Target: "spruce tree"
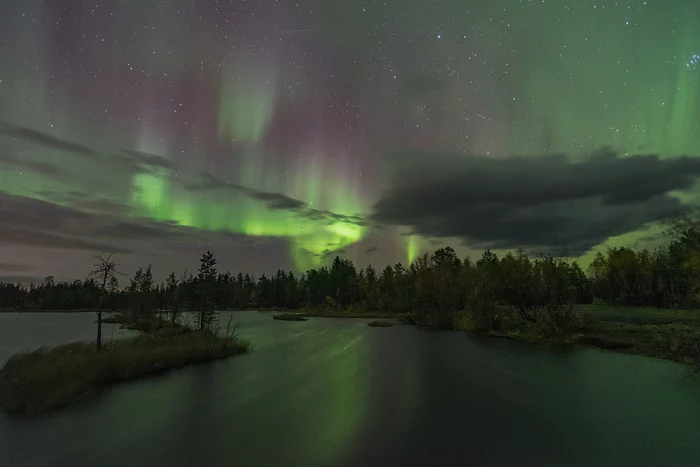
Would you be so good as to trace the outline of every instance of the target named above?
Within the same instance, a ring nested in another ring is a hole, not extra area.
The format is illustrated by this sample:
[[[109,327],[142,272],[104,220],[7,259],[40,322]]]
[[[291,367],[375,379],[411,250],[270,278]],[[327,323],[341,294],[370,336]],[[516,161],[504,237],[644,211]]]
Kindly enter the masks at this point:
[[[216,314],[214,308],[214,289],[216,284],[217,272],[216,266],[217,262],[213,254],[209,250],[202,255],[198,272],[197,290],[200,308],[198,328],[201,331],[214,332],[216,325]]]

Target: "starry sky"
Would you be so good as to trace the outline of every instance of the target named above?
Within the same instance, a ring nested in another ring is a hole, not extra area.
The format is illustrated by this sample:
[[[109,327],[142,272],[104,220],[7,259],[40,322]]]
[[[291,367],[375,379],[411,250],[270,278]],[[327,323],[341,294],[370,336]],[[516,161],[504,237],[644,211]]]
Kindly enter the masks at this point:
[[[700,149],[700,3],[695,0],[384,0],[169,0],[4,0],[0,12],[0,279],[28,282],[52,273],[58,280],[85,276],[96,252],[113,251],[127,274],[150,260],[157,278],[195,266],[206,248],[216,253],[221,269],[261,274],[282,268],[302,272],[344,255],[359,264],[410,263],[416,256],[450,244],[462,255],[479,255],[482,249],[535,251],[558,244],[585,263],[596,250],[615,245],[648,246],[657,241],[658,219],[691,211],[699,203]]]

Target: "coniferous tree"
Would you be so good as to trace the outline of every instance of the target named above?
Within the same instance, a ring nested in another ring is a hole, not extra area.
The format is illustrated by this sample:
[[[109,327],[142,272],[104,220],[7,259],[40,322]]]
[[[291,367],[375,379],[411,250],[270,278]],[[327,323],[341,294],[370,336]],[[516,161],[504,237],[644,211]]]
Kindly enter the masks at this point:
[[[199,311],[198,330],[203,331],[214,332],[216,324],[216,314],[214,308],[215,304],[213,295],[214,291],[217,274],[216,264],[217,264],[215,257],[209,250],[201,256],[197,279],[197,292],[199,300]]]

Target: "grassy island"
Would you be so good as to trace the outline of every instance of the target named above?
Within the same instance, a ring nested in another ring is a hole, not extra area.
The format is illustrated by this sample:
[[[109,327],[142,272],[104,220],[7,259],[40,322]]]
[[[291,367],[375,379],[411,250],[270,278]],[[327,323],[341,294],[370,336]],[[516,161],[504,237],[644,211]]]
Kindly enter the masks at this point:
[[[401,319],[406,313],[394,313],[390,312],[368,311],[344,310],[330,310],[321,308],[314,310],[301,312],[304,317],[331,318],[341,318],[364,319]]]
[[[305,321],[308,319],[304,316],[296,313],[281,313],[279,314],[275,314],[272,318],[276,320],[287,321]]]
[[[101,351],[97,351],[93,342],[74,343],[53,348],[45,348],[13,356],[0,371],[0,405],[7,413],[36,415],[92,397],[115,383],[132,380],[142,377],[189,365],[223,358],[228,356],[247,352],[251,344],[235,337],[223,338],[207,332],[193,331],[185,328],[175,333],[143,334],[133,338],[104,345]]]
[[[384,320],[373,320],[368,323],[367,326],[372,327],[389,327],[393,326],[394,323],[392,321]]]

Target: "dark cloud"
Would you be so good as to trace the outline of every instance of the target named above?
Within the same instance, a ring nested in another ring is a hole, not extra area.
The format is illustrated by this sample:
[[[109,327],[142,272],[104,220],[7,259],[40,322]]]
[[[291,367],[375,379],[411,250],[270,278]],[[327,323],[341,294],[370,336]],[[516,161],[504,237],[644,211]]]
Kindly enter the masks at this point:
[[[61,191],[49,190],[37,190],[34,193],[44,199],[49,199],[56,203],[81,211],[87,211],[91,213],[100,213],[112,215],[127,215],[132,213],[133,209],[130,205],[111,199],[105,198],[94,194],[72,190]]]
[[[45,133],[28,128],[6,123],[0,123],[0,133],[8,136],[22,139],[26,141],[52,149],[60,151],[75,153],[88,157],[94,157],[98,154],[94,150],[87,146],[82,144],[54,137]]]
[[[288,210],[295,211],[306,207],[306,204],[303,202],[279,193],[269,193],[252,190],[248,190],[253,198],[263,202],[267,205],[268,208],[276,210]]]
[[[356,215],[344,215],[325,210],[314,209],[302,201],[278,192],[268,192],[225,181],[207,173],[203,173],[189,179],[181,177],[170,177],[169,173],[174,167],[171,162],[160,156],[136,150],[122,149],[108,157],[87,146],[57,138],[32,129],[8,124],[0,123],[0,133],[18,138],[53,149],[76,153],[96,159],[101,165],[103,171],[129,178],[135,174],[151,172],[160,177],[164,177],[189,191],[196,192],[222,190],[242,195],[261,202],[269,209],[291,211],[300,216],[329,223],[342,222],[362,226],[368,226],[366,219]],[[108,199],[95,199],[94,193],[67,192],[65,193],[51,193],[51,200],[60,198],[63,203],[76,208],[93,212],[98,211],[113,215],[130,213],[130,206]],[[13,166],[22,167],[42,175],[57,178],[66,171],[47,162],[28,159],[20,159],[6,155],[0,155],[0,161]]]
[[[81,156],[99,165],[103,173],[113,175],[121,175],[130,177],[138,173],[154,173],[158,176],[164,169],[173,169],[173,163],[161,156],[140,151],[132,150],[113,150],[102,152],[83,144],[55,137],[46,133],[29,128],[0,122],[0,135],[4,135],[49,149]],[[57,167],[44,161],[38,161],[27,158],[19,159],[5,155],[0,158],[0,162],[19,167],[23,167],[43,175],[56,178],[66,173],[66,169]]]
[[[368,248],[364,250],[365,255],[366,254],[379,251],[379,248],[375,246]]]
[[[13,167],[37,173],[49,178],[58,179],[63,178],[64,171],[55,165],[45,162],[23,158],[19,158],[4,154],[0,154],[0,163]]]
[[[137,164],[152,167],[159,167],[165,169],[169,169],[173,168],[173,164],[168,160],[161,156],[141,151],[126,149],[122,149],[121,152],[130,160]]]
[[[168,222],[160,222],[145,218],[128,217],[101,212],[87,213],[71,207],[0,192],[0,199],[6,201],[0,205],[0,248],[1,254],[0,276],[16,279],[23,283],[31,282],[39,271],[56,276],[57,280],[72,279],[84,276],[93,262],[93,255],[104,252],[117,254],[120,271],[130,273],[150,261],[155,261],[154,272],[158,280],[165,278],[170,271],[175,271],[179,276],[184,268],[195,272],[201,256],[208,249],[215,252],[222,270],[241,271],[257,274],[268,270],[260,260],[261,251],[275,259],[277,267],[286,269],[291,267],[287,254],[289,247],[289,239],[266,237],[255,237],[229,232],[209,232]],[[13,265],[26,264],[33,267],[22,270]],[[80,193],[75,193],[73,198],[80,200]]]
[[[495,158],[413,153],[396,154],[395,182],[387,193],[374,206],[373,219],[383,223],[407,226],[423,236],[464,238],[469,244],[492,248],[547,247],[555,243],[566,246],[572,254],[579,254],[613,236],[631,232],[660,219],[685,212],[688,208],[668,192],[692,188],[700,175],[700,159],[687,157],[664,159],[654,155],[619,157],[609,151],[577,162],[563,156],[550,156]]]
[[[0,243],[41,247],[46,248],[59,248],[75,250],[126,252],[130,250],[105,243],[98,238],[89,236],[89,232],[103,220],[97,216],[48,202],[6,194],[0,192],[3,202],[0,206]]]
[[[5,262],[0,262],[0,270],[3,274],[9,271],[14,273],[25,272],[31,270],[32,268],[25,264]]]
[[[131,250],[92,240],[65,236],[44,231],[23,229],[14,227],[3,226],[0,230],[0,243],[62,249],[74,250],[105,251],[115,253],[129,253]]]
[[[228,244],[238,244],[250,246],[268,245],[272,242],[279,242],[280,239],[271,237],[257,236],[252,236],[240,233],[224,231],[212,232],[208,235],[217,236]]]
[[[364,227],[371,224],[363,217],[356,215],[344,215],[325,210],[320,210],[311,208],[307,208],[298,213],[300,216],[319,221],[326,221],[330,224],[337,222],[341,222]]]
[[[173,241],[187,238],[191,240],[199,238],[203,234],[196,229],[168,222],[158,222],[145,218],[128,218],[121,215],[125,211],[118,209],[120,205],[108,202],[92,201],[78,197],[77,202],[81,208],[63,206],[44,201],[5,194],[5,202],[0,208],[0,239],[7,241],[11,238],[17,238],[19,243],[43,246],[116,252],[125,252],[130,250],[111,245],[112,242],[139,241]],[[98,205],[95,213],[83,211],[89,205]],[[25,236],[25,242],[22,241],[21,236]]]
[[[184,182],[180,179],[180,183],[189,191],[211,191],[222,190],[231,191],[244,195],[262,202],[269,208],[275,210],[286,210],[295,211],[303,209],[307,207],[306,203],[280,193],[272,192],[266,192],[247,187],[236,183],[232,183],[221,180],[209,174],[202,174],[200,182]]]
[[[74,199],[69,202],[71,207],[90,212],[106,213],[112,215],[125,215],[129,214],[134,210],[131,206],[109,199]]]
[[[323,255],[319,253],[316,253],[308,249],[302,247],[297,249],[302,253],[312,256],[317,257],[322,257]],[[324,250],[327,251],[329,250]]]
[[[267,192],[247,187],[236,183],[232,183],[221,180],[209,174],[203,174],[200,181],[195,183],[179,181],[185,188],[191,191],[204,191],[227,190],[246,195],[253,199],[263,202],[269,209],[278,210],[285,210],[294,212],[296,215],[318,221],[326,221],[329,223],[341,222],[361,226],[369,226],[367,220],[360,216],[356,215],[347,215],[335,213],[330,211],[311,208],[309,205],[302,201],[277,192]]]
[[[347,250],[345,249],[340,249],[336,250],[330,249],[325,249],[320,255],[321,258],[326,259],[328,258],[347,254]]]
[[[19,227],[30,229],[43,229],[48,228],[58,232],[70,231],[74,225],[88,223],[92,215],[74,209],[35,199],[12,195],[4,192],[0,192],[0,197],[3,201],[0,205],[0,226]]]
[[[30,284],[38,284],[43,283],[45,277],[40,276],[28,275],[10,275],[0,274],[0,282],[16,284],[18,283],[26,286]]]
[[[158,223],[144,219],[140,222],[127,220],[107,224],[99,227],[92,231],[94,235],[105,238],[136,240],[160,240],[160,241],[181,239],[193,230],[176,225],[162,222]]]

